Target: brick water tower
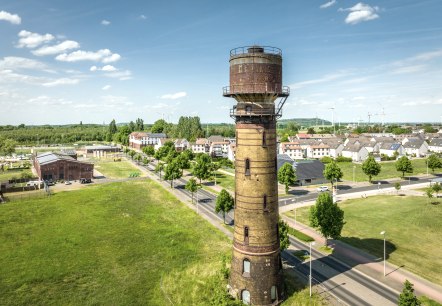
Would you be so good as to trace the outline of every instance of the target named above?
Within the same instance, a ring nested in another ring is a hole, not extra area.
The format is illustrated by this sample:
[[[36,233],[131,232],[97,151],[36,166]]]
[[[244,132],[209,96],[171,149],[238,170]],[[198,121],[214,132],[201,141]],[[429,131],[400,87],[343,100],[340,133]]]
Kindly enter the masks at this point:
[[[276,120],[281,117],[281,110],[289,94],[289,87],[282,87],[282,54],[280,49],[272,47],[252,46],[233,49],[230,53],[230,86],[223,88],[224,97],[233,97],[237,103],[229,113],[236,123],[235,193],[235,216],[232,265],[229,286],[230,293],[235,297],[250,305],[277,305],[284,299],[283,280],[278,228],[277,147]]]

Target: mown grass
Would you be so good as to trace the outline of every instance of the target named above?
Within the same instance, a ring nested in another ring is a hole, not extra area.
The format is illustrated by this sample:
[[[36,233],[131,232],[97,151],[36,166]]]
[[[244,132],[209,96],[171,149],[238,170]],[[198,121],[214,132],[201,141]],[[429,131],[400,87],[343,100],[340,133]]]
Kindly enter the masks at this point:
[[[338,164],[344,175],[342,179],[348,181],[353,181],[353,168],[355,165],[355,181],[360,182],[368,181],[368,177],[363,173],[362,168],[362,164],[358,164],[349,162],[342,162]],[[381,171],[379,175],[373,178],[373,180],[380,180],[394,178],[398,178],[402,176],[402,172],[396,171],[395,165],[395,161],[386,161],[381,163]],[[413,173],[409,174],[404,174],[407,176],[418,175],[427,173],[425,159],[414,159],[411,160],[413,167]]]
[[[0,171],[0,182],[15,179],[20,179],[23,172],[33,176],[35,175],[32,175],[32,171],[28,169],[13,169],[15,170],[10,170]]]
[[[76,191],[58,193],[49,198],[24,201],[0,205],[0,305],[67,305],[99,304],[110,305],[167,305],[171,299],[176,305],[207,305],[207,298],[211,293],[210,282],[220,267],[220,254],[230,253],[230,243],[225,236],[175,199],[155,183],[150,181],[99,185]]]
[[[305,242],[309,242],[314,241],[314,239],[308,235],[307,235],[304,233],[291,227],[288,228],[288,233],[293,236]]]
[[[94,160],[95,168],[98,172],[102,173],[106,178],[116,179],[121,178],[127,178],[133,173],[137,173],[141,176],[141,171],[137,168],[131,164],[131,162],[125,160],[119,161],[113,161],[113,159],[100,159],[98,160]]]
[[[386,230],[388,261],[406,269],[441,285],[442,285],[442,259],[440,255],[442,251],[442,245],[440,241],[440,234],[442,230],[442,203],[435,205],[429,203],[428,198],[415,196],[377,196],[364,199],[354,199],[345,201],[339,204],[345,212],[344,216],[346,223],[343,228],[341,240],[381,258],[383,254],[383,238],[380,232]],[[297,208],[297,221],[309,225],[308,217],[309,207]],[[285,214],[293,219],[294,213],[290,212]]]
[[[218,171],[216,171],[216,181],[217,185],[220,185],[221,187],[230,191],[234,191],[235,189],[235,177],[230,175],[225,174]],[[214,180],[215,179],[211,180],[214,181]]]

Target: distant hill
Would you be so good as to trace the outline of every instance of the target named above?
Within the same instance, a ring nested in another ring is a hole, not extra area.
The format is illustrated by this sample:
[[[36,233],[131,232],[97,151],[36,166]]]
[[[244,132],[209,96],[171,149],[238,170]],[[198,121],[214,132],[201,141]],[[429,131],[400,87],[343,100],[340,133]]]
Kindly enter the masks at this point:
[[[280,124],[284,125],[290,122],[295,122],[299,125],[303,127],[308,127],[317,125],[321,126],[322,125],[332,125],[332,122],[319,118],[294,118],[292,119],[286,119],[278,120],[278,124]]]

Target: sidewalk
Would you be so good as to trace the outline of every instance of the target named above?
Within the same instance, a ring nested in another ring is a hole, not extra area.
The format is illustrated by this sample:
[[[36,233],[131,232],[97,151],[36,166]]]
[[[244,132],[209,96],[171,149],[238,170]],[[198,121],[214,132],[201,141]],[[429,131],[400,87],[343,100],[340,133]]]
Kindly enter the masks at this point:
[[[414,284],[415,292],[419,295],[423,295],[442,303],[442,287],[426,280],[393,264],[386,262],[386,277],[383,276],[383,262],[382,258],[377,258],[363,251],[349,245],[338,240],[329,240],[329,245],[334,248],[332,257],[351,268],[370,277],[375,280],[397,291],[399,295],[403,288],[403,283],[407,280]],[[299,222],[295,224],[294,220],[283,215],[280,216],[292,227],[312,237],[321,245],[325,245],[325,239],[317,232],[313,229]]]

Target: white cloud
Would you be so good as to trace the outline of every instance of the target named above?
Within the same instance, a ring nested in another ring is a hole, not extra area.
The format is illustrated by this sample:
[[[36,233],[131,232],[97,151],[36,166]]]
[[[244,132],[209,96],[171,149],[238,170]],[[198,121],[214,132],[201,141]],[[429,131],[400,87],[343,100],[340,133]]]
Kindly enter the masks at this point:
[[[337,1],[336,0],[332,0],[330,1],[325,3],[320,6],[321,9],[323,9],[333,6],[335,4],[336,4]]]
[[[392,71],[393,74],[403,74],[419,72],[424,70],[427,66],[425,65],[414,65],[410,66],[406,66],[398,68]]]
[[[67,53],[59,54],[56,58],[56,60],[68,62],[72,62],[83,61],[87,60],[90,61],[100,61],[104,63],[108,63],[116,61],[122,57],[118,54],[114,54],[108,49],[102,49],[95,52],[90,51],[86,51],[80,50],[72,52],[68,54]]]
[[[416,101],[406,102],[401,105],[404,106],[414,106],[431,105],[442,105],[442,99],[438,99],[440,100],[427,101],[429,100],[420,101]]]
[[[103,20],[102,19],[101,24],[106,26],[111,24],[111,22],[107,20]]]
[[[158,109],[169,108],[169,105],[168,105],[164,103],[157,103],[157,104],[150,106],[147,107],[146,105],[146,108]]]
[[[107,107],[116,108],[132,106],[133,104],[127,97],[121,96],[105,95],[107,96],[102,96],[101,98],[104,103],[105,106]]]
[[[38,70],[42,70],[47,68],[46,64],[43,63],[32,59],[19,57],[14,57],[10,56],[12,57],[4,57],[3,60],[0,60],[0,69],[27,69]]]
[[[17,47],[21,48],[25,47],[30,48],[34,48],[42,44],[50,41],[54,39],[53,35],[47,33],[43,35],[37,33],[33,33],[25,30],[23,30],[18,33],[19,39],[19,41]]]
[[[340,8],[339,11],[343,12],[344,11],[348,11],[350,12],[344,21],[348,24],[356,24],[365,21],[373,20],[379,18],[379,15],[376,13],[379,12],[379,7],[375,6],[371,7],[371,6],[361,2],[359,3],[358,3],[352,7],[344,9]]]
[[[90,72],[91,70],[93,72],[98,70],[99,68],[98,67],[94,65],[95,66],[91,66],[90,68]]]
[[[79,80],[77,79],[63,78],[62,78],[41,84],[46,87],[53,87],[61,85],[74,85],[79,83]]]
[[[106,77],[117,78],[120,80],[127,80],[132,79],[132,75],[131,71],[127,70],[123,71],[117,71],[109,72],[104,74]]]
[[[101,70],[103,71],[110,72],[117,71],[117,68],[113,67],[115,66],[110,65],[106,65],[102,67]]]
[[[80,47],[80,45],[78,42],[70,40],[66,40],[56,45],[50,46],[44,46],[36,50],[32,51],[33,54],[39,56],[49,55],[58,54],[70,49],[75,49]]]
[[[187,96],[187,93],[185,92],[176,92],[178,93],[170,94],[166,94],[161,96],[160,98],[163,99],[171,99],[173,100],[181,98]]]
[[[139,16],[139,18],[144,20],[148,18],[146,16],[142,14],[142,15]]]
[[[2,10],[1,12],[0,10],[0,20],[1,20],[7,21],[13,24],[21,24],[21,20],[20,16],[16,14],[12,14],[8,12]]]
[[[59,106],[72,104],[72,101],[68,101],[62,98],[57,98],[59,99],[54,98],[44,95],[29,99],[27,102],[31,104],[42,105],[44,105]]]
[[[48,79],[46,78],[38,77],[22,74],[16,73],[13,71],[9,69],[2,69],[4,70],[0,70],[0,83],[15,83],[19,82],[20,83],[33,84],[33,85],[37,84],[41,84],[48,81]]]
[[[329,74],[322,77],[318,79],[309,80],[300,82],[290,85],[290,88],[293,89],[299,89],[307,86],[310,85],[328,82],[333,81],[337,79],[341,78],[348,75],[347,73],[337,73],[333,74]]]
[[[111,87],[111,85],[106,85],[102,87],[102,90],[109,90]]]
[[[434,51],[428,52],[427,52],[419,54],[409,59],[409,60],[422,61],[427,61],[431,60],[435,58],[442,57],[442,49]]]

